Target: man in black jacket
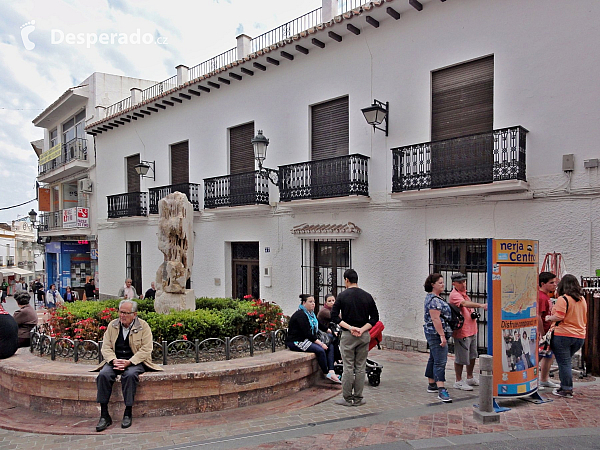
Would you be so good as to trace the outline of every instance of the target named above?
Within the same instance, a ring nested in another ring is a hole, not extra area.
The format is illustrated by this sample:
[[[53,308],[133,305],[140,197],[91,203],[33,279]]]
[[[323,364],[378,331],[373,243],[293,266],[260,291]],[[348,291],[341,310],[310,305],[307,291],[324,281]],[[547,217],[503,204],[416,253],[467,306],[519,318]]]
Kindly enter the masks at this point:
[[[369,330],[379,321],[379,315],[377,307],[371,295],[357,286],[358,278],[357,272],[353,269],[348,269],[344,272],[345,290],[339,294],[332,308],[331,315],[332,322],[339,324],[342,330],[340,345],[344,368],[344,374],[342,378],[343,396],[337,403],[347,406],[359,406],[366,403],[363,397],[366,363],[370,338]]]

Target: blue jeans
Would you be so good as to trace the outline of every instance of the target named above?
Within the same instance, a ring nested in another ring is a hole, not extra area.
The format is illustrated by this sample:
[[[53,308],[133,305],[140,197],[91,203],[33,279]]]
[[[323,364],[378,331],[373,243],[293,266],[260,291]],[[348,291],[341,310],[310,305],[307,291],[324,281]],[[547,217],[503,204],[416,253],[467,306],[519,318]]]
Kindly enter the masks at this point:
[[[310,353],[315,353],[317,361],[323,373],[326,374],[334,368],[334,349],[333,345],[329,345],[327,352],[319,345],[312,343],[305,352]],[[292,342],[288,342],[287,345],[290,350],[299,352],[303,351]]]
[[[445,371],[448,353],[448,344],[441,348],[441,337],[436,333],[432,334],[425,332],[425,336],[430,348],[430,355],[427,364],[425,374],[427,378],[433,379],[437,382],[445,382]]]
[[[567,391],[573,391],[572,366],[571,357],[584,345],[584,339],[578,338],[553,335],[551,343],[551,349],[555,356],[559,369],[559,374],[561,389]]]

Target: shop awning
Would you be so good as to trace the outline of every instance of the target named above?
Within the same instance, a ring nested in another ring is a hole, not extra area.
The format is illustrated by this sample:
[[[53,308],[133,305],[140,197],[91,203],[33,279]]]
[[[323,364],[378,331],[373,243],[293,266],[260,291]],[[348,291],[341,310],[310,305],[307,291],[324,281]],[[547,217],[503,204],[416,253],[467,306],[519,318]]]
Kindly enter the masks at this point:
[[[14,274],[23,275],[33,275],[34,272],[27,270],[19,268],[11,268],[11,270]]]
[[[0,268],[0,274],[7,277],[9,276],[13,276],[14,275],[14,271],[11,267],[11,269],[5,268]]]

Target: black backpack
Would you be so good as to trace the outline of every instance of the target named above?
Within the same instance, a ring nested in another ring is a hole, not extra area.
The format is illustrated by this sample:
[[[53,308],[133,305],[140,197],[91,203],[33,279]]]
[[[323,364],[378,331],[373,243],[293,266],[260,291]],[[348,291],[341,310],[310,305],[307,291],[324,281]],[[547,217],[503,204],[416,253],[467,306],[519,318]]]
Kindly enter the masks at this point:
[[[463,327],[464,322],[464,318],[461,312],[460,308],[449,302],[447,302],[450,308],[451,312],[451,317],[445,317],[448,324],[452,330],[457,330]]]

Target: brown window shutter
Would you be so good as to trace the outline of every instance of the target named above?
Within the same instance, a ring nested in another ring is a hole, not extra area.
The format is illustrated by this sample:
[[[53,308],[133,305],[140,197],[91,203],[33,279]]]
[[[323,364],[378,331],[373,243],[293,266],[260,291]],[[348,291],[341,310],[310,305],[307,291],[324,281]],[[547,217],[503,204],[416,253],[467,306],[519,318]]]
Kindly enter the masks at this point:
[[[312,134],[311,141],[312,160],[319,160],[341,156],[349,155],[349,101],[348,96],[312,106],[311,123]]]
[[[189,141],[171,145],[171,183],[172,185],[189,183]]]
[[[138,175],[135,169],[135,166],[140,163],[140,155],[136,154],[126,158],[127,170],[127,192],[140,192],[140,175]]]
[[[492,131],[493,127],[493,89],[494,59],[492,55],[484,58],[433,72],[432,77],[432,141],[447,139]]]
[[[255,165],[253,145],[251,141],[254,137],[254,122],[230,128],[230,175],[238,174],[247,172],[251,172],[255,170]]]

